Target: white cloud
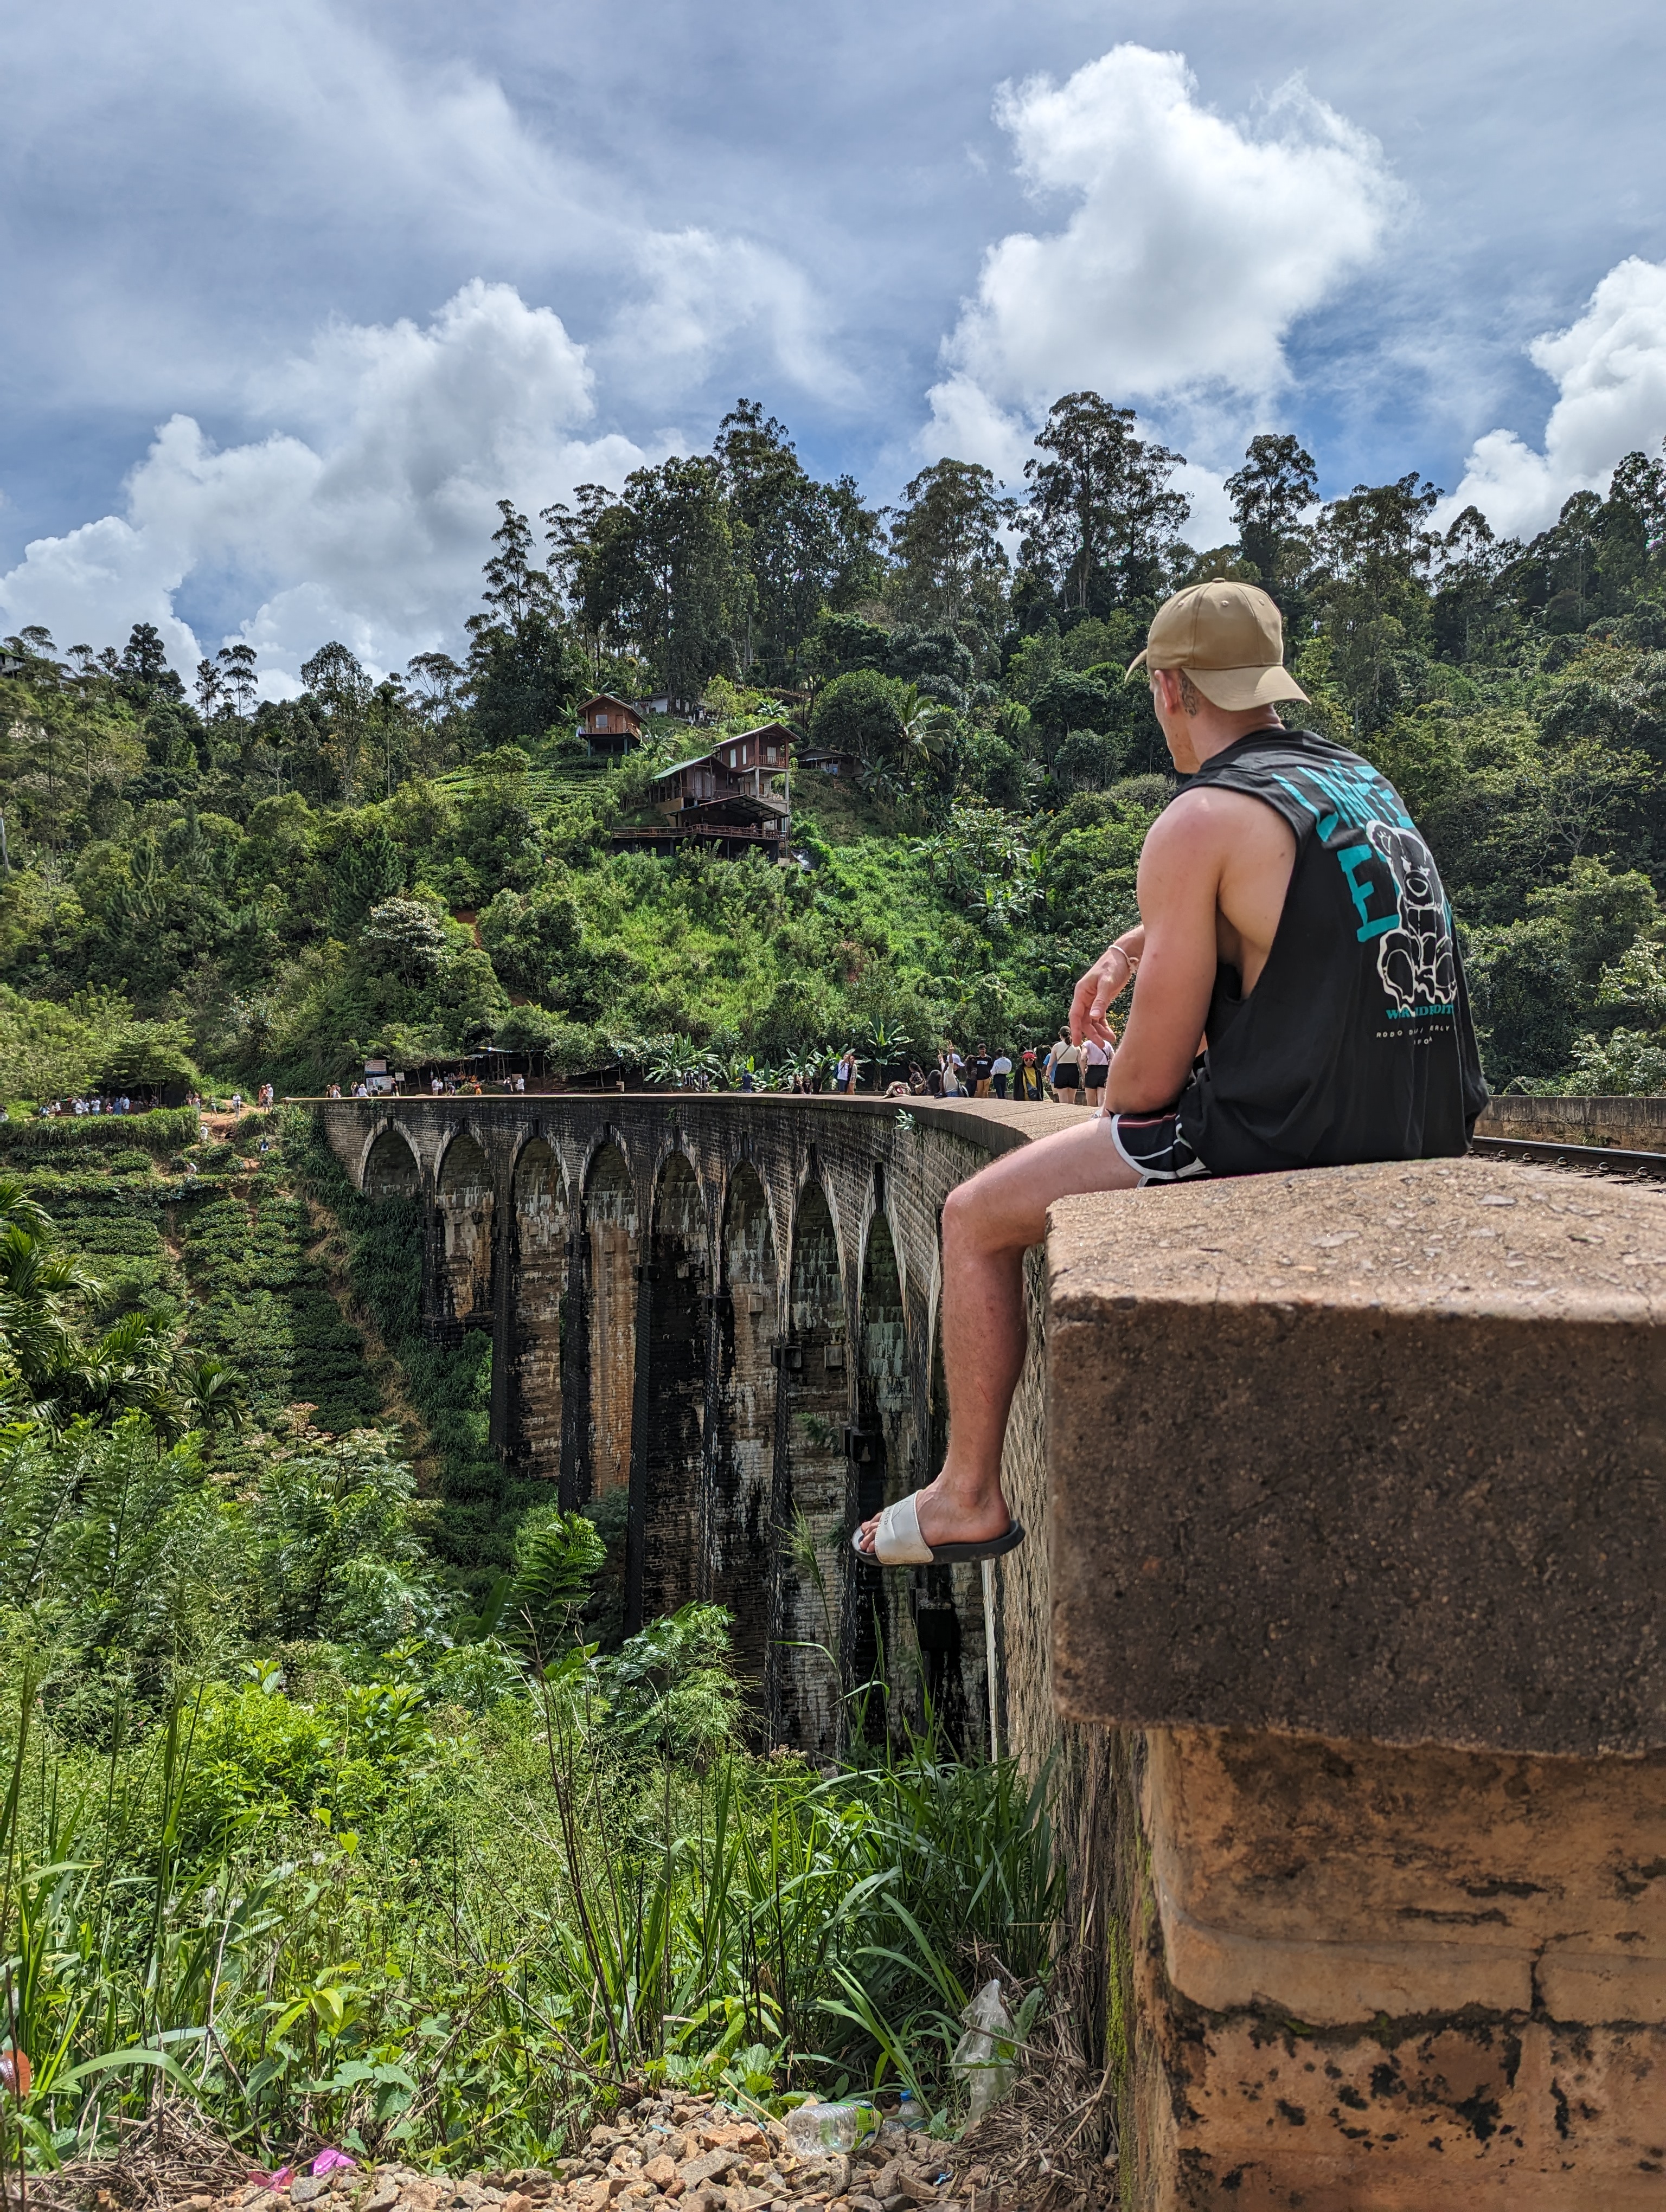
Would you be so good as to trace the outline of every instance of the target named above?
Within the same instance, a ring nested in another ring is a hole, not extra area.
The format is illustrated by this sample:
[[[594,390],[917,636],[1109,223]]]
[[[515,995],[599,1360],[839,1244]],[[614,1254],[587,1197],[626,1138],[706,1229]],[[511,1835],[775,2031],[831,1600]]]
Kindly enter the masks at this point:
[[[676,397],[708,379],[721,363],[739,357],[750,364],[743,374],[756,374],[760,350],[772,357],[775,368],[802,389],[823,399],[848,402],[855,393],[855,380],[828,349],[825,310],[802,271],[772,250],[752,240],[694,228],[648,234],[639,241],[632,257],[646,292],[622,309],[609,336],[594,348],[599,362],[605,363],[610,388],[622,386],[648,398]]]
[[[76,8],[24,11],[7,27],[13,128],[0,143],[0,180],[7,202],[70,248],[27,258],[38,313],[17,338],[51,368],[59,390],[128,405],[212,404],[239,391],[248,363],[267,349],[291,300],[339,297],[342,271],[372,261],[408,270],[485,269],[526,282],[535,271],[611,263],[643,228],[627,197],[606,186],[577,151],[554,148],[520,118],[497,79],[465,58],[429,59],[363,26],[337,0],[159,0],[137,11],[114,0],[78,0]],[[79,15],[82,27],[69,65],[64,18]]]
[[[304,356],[267,374],[247,396],[251,413],[276,425],[266,438],[218,449],[188,415],[167,421],[127,483],[127,512],[28,545],[23,562],[0,580],[0,615],[7,629],[40,621],[62,643],[122,641],[133,621],[155,621],[182,666],[194,662],[198,644],[173,607],[186,582],[241,588],[258,608],[240,629],[258,647],[272,691],[327,637],[338,637],[380,672],[455,636],[473,596],[501,495],[533,514],[584,479],[616,483],[648,457],[626,438],[577,435],[594,411],[590,366],[554,312],[528,307],[512,287],[474,282],[462,288],[427,326],[332,325]]]
[[[1629,257],[1601,279],[1582,314],[1568,329],[1540,336],[1528,349],[1532,361],[1558,386],[1559,396],[1546,422],[1542,452],[1535,452],[1511,430],[1496,429],[1478,439],[1468,456],[1463,479],[1439,514],[1446,521],[1470,503],[1480,507],[1499,535],[1529,536],[1551,525],[1569,495],[1584,488],[1606,491],[1614,465],[1631,451],[1657,452],[1666,432],[1666,264]]]
[[[1043,76],[1001,91],[995,114],[1013,139],[1019,172],[1035,194],[1068,193],[1078,203],[1061,230],[1010,234],[987,251],[976,299],[967,302],[943,350],[948,374],[929,393],[936,420],[925,442],[947,451],[950,436],[983,435],[982,450],[955,449],[998,467],[1030,421],[1063,392],[1091,386],[1121,403],[1233,395],[1240,408],[1264,401],[1286,381],[1284,342],[1292,326],[1373,256],[1404,197],[1373,142],[1292,81],[1270,101],[1258,132],[1201,106],[1183,57],[1122,44],[1058,84]]]

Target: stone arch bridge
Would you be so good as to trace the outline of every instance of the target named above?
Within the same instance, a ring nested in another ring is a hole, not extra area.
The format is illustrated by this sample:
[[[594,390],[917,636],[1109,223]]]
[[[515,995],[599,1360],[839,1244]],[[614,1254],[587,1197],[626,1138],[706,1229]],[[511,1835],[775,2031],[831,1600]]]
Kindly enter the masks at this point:
[[[931,1477],[945,1426],[937,1357],[939,1210],[949,1190],[1004,1147],[1079,1117],[1073,1108],[829,1098],[605,1095],[330,1102],[319,1109],[330,1143],[366,1196],[416,1199],[425,1218],[422,1313],[435,1336],[480,1328],[493,1336],[490,1443],[505,1463],[547,1480],[564,1506],[586,1507],[611,1492],[628,1493],[627,1626],[702,1597],[731,1609],[740,1662],[761,1688],[769,1735],[818,1756],[838,1748],[847,1697],[879,1670],[916,1705],[927,1692],[956,1740],[1006,1741],[1008,1698],[1025,1698],[1004,1668],[1005,1587],[1031,1565],[883,1575],[856,1562],[845,1539],[858,1518]],[[1039,1436],[1039,1382],[1031,1379],[1015,1431]]]

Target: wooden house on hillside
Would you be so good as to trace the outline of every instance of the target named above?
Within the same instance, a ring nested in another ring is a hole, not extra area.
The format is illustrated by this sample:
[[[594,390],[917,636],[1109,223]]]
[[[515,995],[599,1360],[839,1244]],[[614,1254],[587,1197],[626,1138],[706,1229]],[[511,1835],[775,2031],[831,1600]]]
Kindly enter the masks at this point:
[[[642,718],[635,705],[611,695],[598,694],[587,700],[578,709],[577,733],[586,738],[591,756],[598,757],[620,757],[641,741]]]
[[[620,825],[610,834],[614,847],[669,854],[690,841],[708,845],[729,859],[757,848],[776,861],[785,857],[791,822],[786,800],[773,793],[753,787],[776,772],[768,769],[766,739],[762,765],[741,766],[739,741],[732,740],[709,753],[674,764],[654,780],[651,804],[660,820],[652,824]],[[736,750],[737,766],[729,767],[729,750]]]
[[[850,781],[855,781],[860,772],[862,763],[859,756],[848,751],[823,750],[803,750],[794,753],[795,764],[806,770],[813,769],[828,775],[841,776]]]
[[[721,740],[713,751],[732,774],[740,776],[745,787],[756,793],[768,793],[773,778],[786,775],[795,735],[786,725],[775,722]]]

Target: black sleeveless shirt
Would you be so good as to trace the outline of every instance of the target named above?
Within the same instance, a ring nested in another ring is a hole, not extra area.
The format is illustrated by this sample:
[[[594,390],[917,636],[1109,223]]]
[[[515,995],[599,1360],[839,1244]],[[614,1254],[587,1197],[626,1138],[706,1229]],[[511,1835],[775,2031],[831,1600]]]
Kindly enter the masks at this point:
[[[1316,1165],[1461,1155],[1487,1097],[1450,908],[1434,860],[1395,791],[1368,762],[1328,740],[1297,730],[1256,732],[1212,758],[1183,784],[1183,792],[1212,787],[1248,793],[1274,807],[1295,832],[1297,854],[1274,945],[1252,994],[1244,999],[1236,969],[1219,967],[1207,1023],[1207,1048],[1177,1106],[1180,1128],[1213,1174],[1232,1175]]]

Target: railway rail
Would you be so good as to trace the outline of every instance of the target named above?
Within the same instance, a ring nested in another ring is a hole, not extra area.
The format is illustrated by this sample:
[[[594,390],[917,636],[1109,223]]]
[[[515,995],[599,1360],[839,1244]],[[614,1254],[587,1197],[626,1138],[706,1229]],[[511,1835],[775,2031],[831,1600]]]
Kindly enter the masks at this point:
[[[1666,1152],[1559,1143],[1545,1139],[1517,1139],[1477,1135],[1471,1139],[1471,1150],[1479,1156],[1498,1158],[1515,1158],[1535,1164],[1559,1165],[1586,1172],[1666,1182]]]

